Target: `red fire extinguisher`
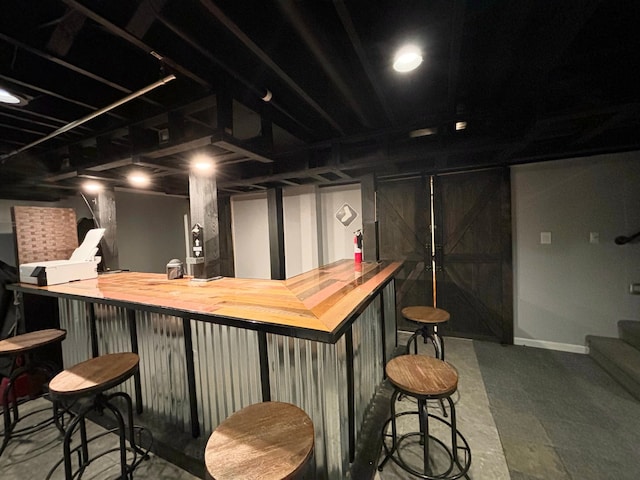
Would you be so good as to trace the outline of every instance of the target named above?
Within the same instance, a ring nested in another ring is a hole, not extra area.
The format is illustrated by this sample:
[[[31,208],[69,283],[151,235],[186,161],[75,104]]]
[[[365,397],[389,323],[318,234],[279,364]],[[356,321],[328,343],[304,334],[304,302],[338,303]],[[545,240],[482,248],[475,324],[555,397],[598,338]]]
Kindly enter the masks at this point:
[[[362,263],[362,246],[363,238],[361,230],[358,229],[355,233],[354,238],[354,259],[355,263]]]

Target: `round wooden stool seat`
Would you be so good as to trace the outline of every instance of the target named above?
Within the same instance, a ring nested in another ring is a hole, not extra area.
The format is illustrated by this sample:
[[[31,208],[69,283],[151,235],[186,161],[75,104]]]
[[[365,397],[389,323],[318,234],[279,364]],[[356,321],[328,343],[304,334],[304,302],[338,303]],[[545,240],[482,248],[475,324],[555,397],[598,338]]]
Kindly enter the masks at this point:
[[[293,478],[303,470],[313,451],[314,441],[314,430],[312,422],[308,415],[295,405],[279,402],[264,402],[251,405],[235,413],[221,423],[210,436],[205,451],[205,463],[208,474],[215,480],[237,479],[242,478],[258,480],[276,480]]]
[[[406,353],[410,353],[412,343],[414,347],[413,350],[414,355],[418,353],[418,337],[422,336],[426,345],[430,339],[435,350],[435,357],[444,360],[444,341],[442,337],[438,332],[440,326],[450,320],[450,314],[445,310],[429,306],[407,306],[400,311],[405,319],[418,323],[419,327],[407,342]]]
[[[52,394],[59,396],[89,395],[107,390],[118,385],[135,373],[138,368],[139,357],[136,353],[127,352],[102,355],[77,364],[61,372],[53,378],[49,384],[49,389]]]
[[[47,345],[63,341],[66,337],[66,331],[58,329],[46,329],[18,335],[0,341],[0,356],[5,355],[16,355],[22,353]]]
[[[401,312],[404,318],[415,322],[429,324],[437,324],[444,323],[450,320],[450,314],[445,310],[438,308],[427,306],[410,306],[402,309]]]
[[[402,355],[393,359],[387,363],[385,371],[391,383],[397,388],[410,394],[422,396],[442,397],[451,395],[456,391],[458,382],[458,374],[455,368],[442,360],[424,355]]]

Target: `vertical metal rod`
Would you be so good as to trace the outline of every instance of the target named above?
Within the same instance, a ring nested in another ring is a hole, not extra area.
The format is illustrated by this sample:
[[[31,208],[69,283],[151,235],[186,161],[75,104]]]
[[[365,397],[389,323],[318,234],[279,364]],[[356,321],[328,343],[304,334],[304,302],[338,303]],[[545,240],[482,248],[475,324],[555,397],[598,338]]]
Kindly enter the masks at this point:
[[[381,289],[379,294],[380,302],[380,316],[381,328],[382,350],[383,378],[386,378],[386,374],[385,369],[387,359],[386,344],[386,333],[385,310],[385,300],[384,289],[385,288]]]
[[[435,224],[434,191],[434,177],[432,174],[429,178],[430,198],[430,208],[431,224],[430,228],[431,238],[431,256],[432,278],[432,284],[433,306],[437,308],[437,291],[436,268],[436,258],[435,235],[435,230],[436,226]]]
[[[89,322],[89,327],[91,347],[92,354],[92,358],[95,358],[99,356],[98,341],[97,331],[96,326],[96,322],[95,305],[92,303],[87,303],[88,316]]]
[[[355,456],[355,411],[354,372],[354,360],[353,337],[352,326],[345,333],[347,373],[347,387],[348,409],[348,424],[349,446],[349,459],[350,463],[353,463]]]
[[[266,332],[262,331],[258,331],[258,338],[259,358],[260,366],[260,373],[262,396],[263,401],[271,401],[270,386],[270,381],[269,364],[267,344]]]
[[[188,390],[190,410],[190,418],[192,435],[195,439],[200,436],[200,428],[198,418],[198,413],[196,392],[195,371],[193,352],[192,332],[191,327],[190,318],[187,316],[182,317],[183,323],[183,328],[185,347],[185,354]]]
[[[127,318],[128,322],[132,352],[139,355],[138,339],[135,310],[130,309],[126,309]],[[139,414],[143,413],[141,385],[141,376],[139,368],[134,374],[135,402],[136,400],[136,412]]]

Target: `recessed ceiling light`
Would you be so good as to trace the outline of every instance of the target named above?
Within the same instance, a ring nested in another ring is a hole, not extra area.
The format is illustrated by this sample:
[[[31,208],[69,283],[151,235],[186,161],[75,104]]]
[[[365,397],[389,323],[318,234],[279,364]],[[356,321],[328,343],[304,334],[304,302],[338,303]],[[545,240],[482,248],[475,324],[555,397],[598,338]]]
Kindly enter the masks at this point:
[[[148,175],[142,172],[134,172],[127,176],[129,182],[134,186],[139,187],[147,187],[150,183],[150,179]]]
[[[435,128],[425,128],[413,130],[409,132],[409,137],[414,138],[422,137],[423,136],[429,136],[437,134],[437,128],[433,127]]]
[[[197,154],[192,160],[191,164],[192,168],[202,173],[207,173],[213,171],[213,163],[212,158],[205,154]]]
[[[104,188],[102,184],[94,181],[89,181],[91,182],[86,182],[82,185],[82,189],[86,192],[92,194],[101,192]]]
[[[405,45],[397,51],[394,57],[393,67],[397,72],[405,73],[414,70],[421,64],[423,59],[421,50],[415,45]]]
[[[19,106],[28,104],[27,100],[21,97],[11,93],[3,88],[0,88],[0,102]]]

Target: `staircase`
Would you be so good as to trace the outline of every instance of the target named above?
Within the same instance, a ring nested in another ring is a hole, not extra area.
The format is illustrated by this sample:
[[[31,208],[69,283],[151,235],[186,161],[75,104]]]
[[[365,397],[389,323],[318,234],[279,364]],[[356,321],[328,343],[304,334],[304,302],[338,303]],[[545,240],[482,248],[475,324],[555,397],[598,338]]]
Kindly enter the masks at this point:
[[[619,320],[618,325],[619,338],[588,335],[586,340],[590,356],[615,379],[633,395],[640,400],[640,321],[626,320]]]

